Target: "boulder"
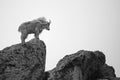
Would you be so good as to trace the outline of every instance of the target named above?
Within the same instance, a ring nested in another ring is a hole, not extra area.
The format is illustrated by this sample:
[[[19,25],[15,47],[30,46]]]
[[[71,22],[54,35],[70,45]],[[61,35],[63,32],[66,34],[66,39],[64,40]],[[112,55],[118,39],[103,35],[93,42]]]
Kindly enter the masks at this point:
[[[99,80],[120,80],[120,78],[116,77],[112,77],[111,79],[96,79]]]
[[[0,80],[43,80],[45,68],[46,52],[46,47],[43,41],[37,39],[33,39],[29,41],[24,44],[20,44],[22,43],[14,45],[13,45],[9,47],[5,48],[4,49],[0,51]]]
[[[49,76],[48,74],[46,75],[50,77],[48,77],[48,80],[96,80],[98,78],[99,74],[100,67],[102,67],[105,63],[106,59],[104,54],[102,52],[98,51],[89,51],[81,50],[73,54],[67,55],[62,59],[58,62],[57,66],[52,70],[48,71],[49,72]]]
[[[113,67],[106,64],[106,58],[104,54],[100,51],[91,51],[81,50],[77,52],[69,55],[67,55],[62,59],[59,61],[55,68],[49,71],[45,72],[45,76],[44,80],[120,80],[120,78],[116,77],[114,68]]]

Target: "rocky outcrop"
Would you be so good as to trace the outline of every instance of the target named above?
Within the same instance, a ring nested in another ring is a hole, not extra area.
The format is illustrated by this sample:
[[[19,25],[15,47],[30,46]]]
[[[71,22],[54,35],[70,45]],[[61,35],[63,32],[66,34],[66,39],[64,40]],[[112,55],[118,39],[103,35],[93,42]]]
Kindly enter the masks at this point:
[[[106,61],[105,55],[102,52],[98,51],[94,51],[96,52],[82,50],[70,55],[65,56],[63,59],[61,59],[53,70],[46,72],[46,79],[44,80],[115,80],[113,79],[120,80],[116,78],[114,77],[116,77],[115,72],[113,68],[114,67],[109,66],[105,63]]]
[[[25,43],[24,45],[20,43],[20,44],[13,45],[4,49],[0,51],[0,80],[43,80],[43,79],[45,68],[46,51],[46,47],[43,41],[35,39],[33,39],[30,41]]]
[[[75,53],[68,55],[67,55],[62,59],[60,60],[54,69],[45,72],[45,68],[46,52],[46,47],[43,41],[37,39],[33,39],[23,44],[19,44],[13,45],[4,49],[0,51],[0,80],[120,80],[120,78],[116,78],[115,71],[113,67],[106,64],[106,58],[104,54],[102,52],[98,51],[91,51],[81,50]]]

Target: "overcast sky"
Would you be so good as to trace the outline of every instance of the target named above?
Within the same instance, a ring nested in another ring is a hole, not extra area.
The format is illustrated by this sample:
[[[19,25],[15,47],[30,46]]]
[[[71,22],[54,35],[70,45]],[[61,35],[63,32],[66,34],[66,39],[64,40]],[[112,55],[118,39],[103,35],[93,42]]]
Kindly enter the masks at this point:
[[[114,67],[117,75],[118,76],[120,77],[120,48],[120,0],[0,0],[0,47],[1,51],[4,48],[21,42],[20,39],[20,33],[17,31],[20,24],[23,22],[30,20],[35,19],[39,17],[44,16],[48,19],[51,19],[52,23],[51,24],[51,30],[49,31],[44,30],[42,34],[38,37],[46,43],[47,49],[46,70],[50,70],[50,69],[54,68],[58,61],[66,55],[77,52],[78,51],[83,49],[86,50],[92,50],[90,51],[98,50],[103,51],[107,58],[107,64],[108,64]],[[33,38],[33,35],[29,35],[27,41]]]

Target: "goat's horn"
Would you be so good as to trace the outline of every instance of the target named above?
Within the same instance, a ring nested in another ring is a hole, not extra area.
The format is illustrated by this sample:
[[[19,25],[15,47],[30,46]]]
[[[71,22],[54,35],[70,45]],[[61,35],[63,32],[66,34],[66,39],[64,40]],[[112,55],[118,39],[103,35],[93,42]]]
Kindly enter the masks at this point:
[[[49,18],[49,23],[51,23],[51,20]]]

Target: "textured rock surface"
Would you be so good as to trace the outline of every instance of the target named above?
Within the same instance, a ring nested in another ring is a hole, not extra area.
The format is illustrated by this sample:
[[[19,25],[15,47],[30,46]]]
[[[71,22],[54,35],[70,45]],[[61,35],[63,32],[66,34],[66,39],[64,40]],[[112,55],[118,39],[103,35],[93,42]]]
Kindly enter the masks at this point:
[[[96,79],[99,80],[120,80],[120,78],[114,77],[110,79]]]
[[[108,64],[104,64],[101,68],[100,66],[99,75],[100,78],[111,79],[114,77],[116,77],[114,68],[111,66],[106,65]]]
[[[98,79],[105,80],[114,80],[116,76],[115,77],[115,72],[113,68],[114,67],[109,66],[106,64],[105,63],[106,59],[104,54],[102,52],[98,51],[93,52],[91,51],[86,51],[82,50],[70,55],[65,56],[64,58],[59,61],[57,65],[53,70],[46,72],[46,79],[44,80],[100,80]]]
[[[46,47],[43,41],[36,39],[32,39],[31,41],[27,42],[23,45],[24,44],[17,44],[6,48],[0,51],[0,80],[120,80],[120,78],[116,78],[115,71],[113,67],[106,64],[106,60],[105,56],[102,52],[98,51],[88,51],[82,50],[77,52],[73,54],[67,55],[62,59],[60,60],[54,69],[45,72],[45,68],[46,52]]]
[[[0,80],[43,80],[43,76],[45,75],[43,75],[45,68],[45,63],[46,51],[46,47],[43,41],[35,39],[32,39],[32,40],[28,42],[23,45],[21,44],[17,44],[6,48],[0,51]]]

